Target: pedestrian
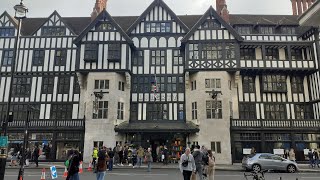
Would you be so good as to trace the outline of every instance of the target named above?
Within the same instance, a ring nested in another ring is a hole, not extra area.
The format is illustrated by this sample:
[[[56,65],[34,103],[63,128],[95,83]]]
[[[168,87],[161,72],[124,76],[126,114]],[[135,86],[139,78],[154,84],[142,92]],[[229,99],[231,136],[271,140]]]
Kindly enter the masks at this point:
[[[194,151],[192,155],[193,155],[196,167],[196,174],[198,174],[199,178],[202,179],[203,175],[203,154],[200,150],[200,146],[198,145],[196,145]]]
[[[40,148],[39,150],[38,146],[35,146],[33,153],[32,157],[33,155],[33,159],[36,165],[37,168],[38,166],[38,160],[40,152]]]
[[[289,152],[289,160],[294,161],[295,163],[296,160],[295,153],[293,148],[291,148]]]
[[[128,146],[124,146],[123,155],[123,160],[124,162],[122,163],[128,164],[129,160],[128,159],[129,155],[129,151]]]
[[[132,162],[133,168],[135,168],[137,161],[137,152],[136,148],[133,147],[132,150]]]
[[[208,156],[207,154],[208,158],[208,162],[207,171],[206,175],[207,174],[209,178],[208,180],[214,180],[214,176],[215,160],[215,156],[214,158],[213,154],[211,150],[208,150]]]
[[[313,156],[314,156],[312,151],[313,150],[309,149],[308,155],[309,161],[309,165],[310,163],[311,168],[314,168],[314,160]]]
[[[95,147],[93,148],[92,157],[92,163],[93,167],[95,167],[97,158],[98,158],[98,152],[99,152],[97,147]]]
[[[151,168],[152,158],[153,160],[152,155],[151,148],[148,148],[148,149],[145,155],[145,160],[148,166],[148,172],[151,172]]]
[[[109,161],[109,157],[106,151],[106,147],[103,147],[103,149],[99,151],[98,156],[97,163],[95,168],[96,178],[98,180],[104,180],[105,175],[107,167],[107,161]]]
[[[118,155],[119,153],[119,160],[120,164],[118,165],[123,166],[125,165],[123,165],[124,157],[124,149],[121,145],[120,147]]]
[[[256,151],[254,147],[252,147],[251,150],[250,154],[256,154]]]
[[[167,146],[164,146],[163,154],[164,156],[163,164],[166,165],[168,165],[168,158],[169,152],[167,148]]]
[[[25,163],[26,167],[28,167],[30,163],[30,160],[32,156],[32,154],[29,148],[27,148],[25,154]]]
[[[70,151],[71,157],[69,157],[68,174],[67,178],[65,179],[68,180],[79,180],[79,167],[80,163],[79,152],[76,150],[72,150]]]
[[[159,157],[160,153],[160,148],[159,144],[156,148],[156,156],[157,162],[160,162],[161,161],[161,157]]]
[[[144,150],[141,146],[140,146],[138,150],[137,149],[137,153],[138,163],[137,164],[139,168],[141,167],[144,155],[145,155]]]
[[[192,173],[195,173],[196,171],[196,167],[194,158],[190,151],[190,148],[186,148],[185,153],[181,156],[179,166],[179,168],[182,174],[183,174],[184,180],[190,180]]]
[[[319,154],[317,149],[314,149],[313,155],[314,159],[314,168],[316,165],[319,169],[320,168],[319,163]]]
[[[109,157],[108,170],[111,171],[113,170],[113,165],[114,159],[113,161],[114,155],[114,151],[110,148],[109,147],[108,155]]]
[[[283,158],[288,159],[289,159],[289,150],[287,148],[284,153]]]

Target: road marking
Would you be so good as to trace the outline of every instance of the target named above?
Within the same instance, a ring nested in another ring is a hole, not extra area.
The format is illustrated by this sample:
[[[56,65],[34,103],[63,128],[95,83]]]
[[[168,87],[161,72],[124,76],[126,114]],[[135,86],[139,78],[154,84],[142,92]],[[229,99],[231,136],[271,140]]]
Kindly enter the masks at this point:
[[[112,175],[128,176],[169,176],[169,174],[155,174],[149,173],[151,174],[143,173],[145,174],[140,173],[142,174],[132,173],[106,173]]]

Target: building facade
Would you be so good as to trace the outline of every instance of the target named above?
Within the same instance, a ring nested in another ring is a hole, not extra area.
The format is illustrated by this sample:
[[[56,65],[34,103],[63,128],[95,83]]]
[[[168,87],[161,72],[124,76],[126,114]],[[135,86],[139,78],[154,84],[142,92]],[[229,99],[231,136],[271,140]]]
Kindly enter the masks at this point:
[[[40,145],[43,150],[43,159],[63,160],[70,149],[77,149],[84,152],[84,161],[90,161],[93,146],[102,146],[113,147],[118,144],[131,144],[152,147],[154,154],[157,146],[168,145],[171,158],[179,158],[185,147],[199,144],[213,150],[218,163],[228,164],[240,161],[247,150],[253,147],[259,152],[273,152],[277,149],[295,148],[298,161],[305,161],[304,149],[320,148],[319,73],[319,32],[317,26],[300,26],[297,15],[243,15],[229,14],[225,0],[217,0],[216,10],[211,7],[202,15],[177,15],[161,0],[154,0],[140,16],[111,16],[106,10],[106,1],[97,1],[91,17],[62,17],[55,11],[47,18],[28,18],[23,20],[21,37],[18,43],[16,66],[16,72],[12,81],[10,77],[17,23],[6,11],[0,17],[0,75],[0,116],[3,121],[8,100],[9,84],[13,83],[12,111],[14,115],[13,122],[9,122],[9,138],[11,149],[20,145],[26,120],[26,114],[30,112],[29,146]],[[293,9],[301,9],[301,5],[293,4]],[[303,11],[312,6],[310,2]]]

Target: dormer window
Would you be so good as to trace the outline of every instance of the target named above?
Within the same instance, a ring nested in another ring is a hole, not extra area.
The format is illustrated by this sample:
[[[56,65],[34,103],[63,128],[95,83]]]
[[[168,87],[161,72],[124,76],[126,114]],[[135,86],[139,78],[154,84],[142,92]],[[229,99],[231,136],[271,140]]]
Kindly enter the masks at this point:
[[[61,36],[66,35],[66,28],[64,27],[43,27],[42,30],[42,36]]]
[[[150,22],[146,23],[145,28],[145,32],[150,33],[170,33],[171,31],[171,26],[172,26],[170,22],[153,22],[149,23]]]
[[[102,31],[110,31],[114,30],[114,28],[112,24],[111,23],[104,22],[100,23],[99,25],[97,25],[96,29]]]
[[[14,36],[15,30],[14,28],[0,28],[0,37],[3,37]]]
[[[261,26],[260,29],[260,33],[263,34],[274,34],[274,27],[270,26]]]
[[[252,27],[250,26],[240,26],[236,27],[238,33],[241,34],[251,34],[252,32]]]
[[[284,34],[296,34],[296,29],[297,28],[288,26],[285,26],[281,27],[281,33]]]
[[[215,19],[213,20],[209,20],[205,22],[201,25],[201,29],[214,29],[221,28],[221,24],[216,20]]]

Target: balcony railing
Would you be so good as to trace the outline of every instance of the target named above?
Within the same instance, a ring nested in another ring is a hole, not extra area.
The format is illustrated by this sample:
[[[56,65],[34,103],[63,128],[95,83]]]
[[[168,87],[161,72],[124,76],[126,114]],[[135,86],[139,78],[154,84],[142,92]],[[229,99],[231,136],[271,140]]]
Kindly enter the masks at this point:
[[[320,120],[318,119],[312,119],[304,120],[306,119],[301,120],[295,119],[275,120],[255,119],[249,120],[251,119],[231,119],[231,128],[234,129],[278,129],[298,129],[303,128],[316,129],[320,129]]]
[[[36,120],[30,120],[29,125],[29,129],[84,129],[85,124],[85,120],[83,119],[71,119],[63,120],[43,119],[38,119]],[[17,129],[22,129],[25,127],[26,123],[26,121],[22,120],[14,120],[13,122],[9,122],[8,124],[8,128]]]

